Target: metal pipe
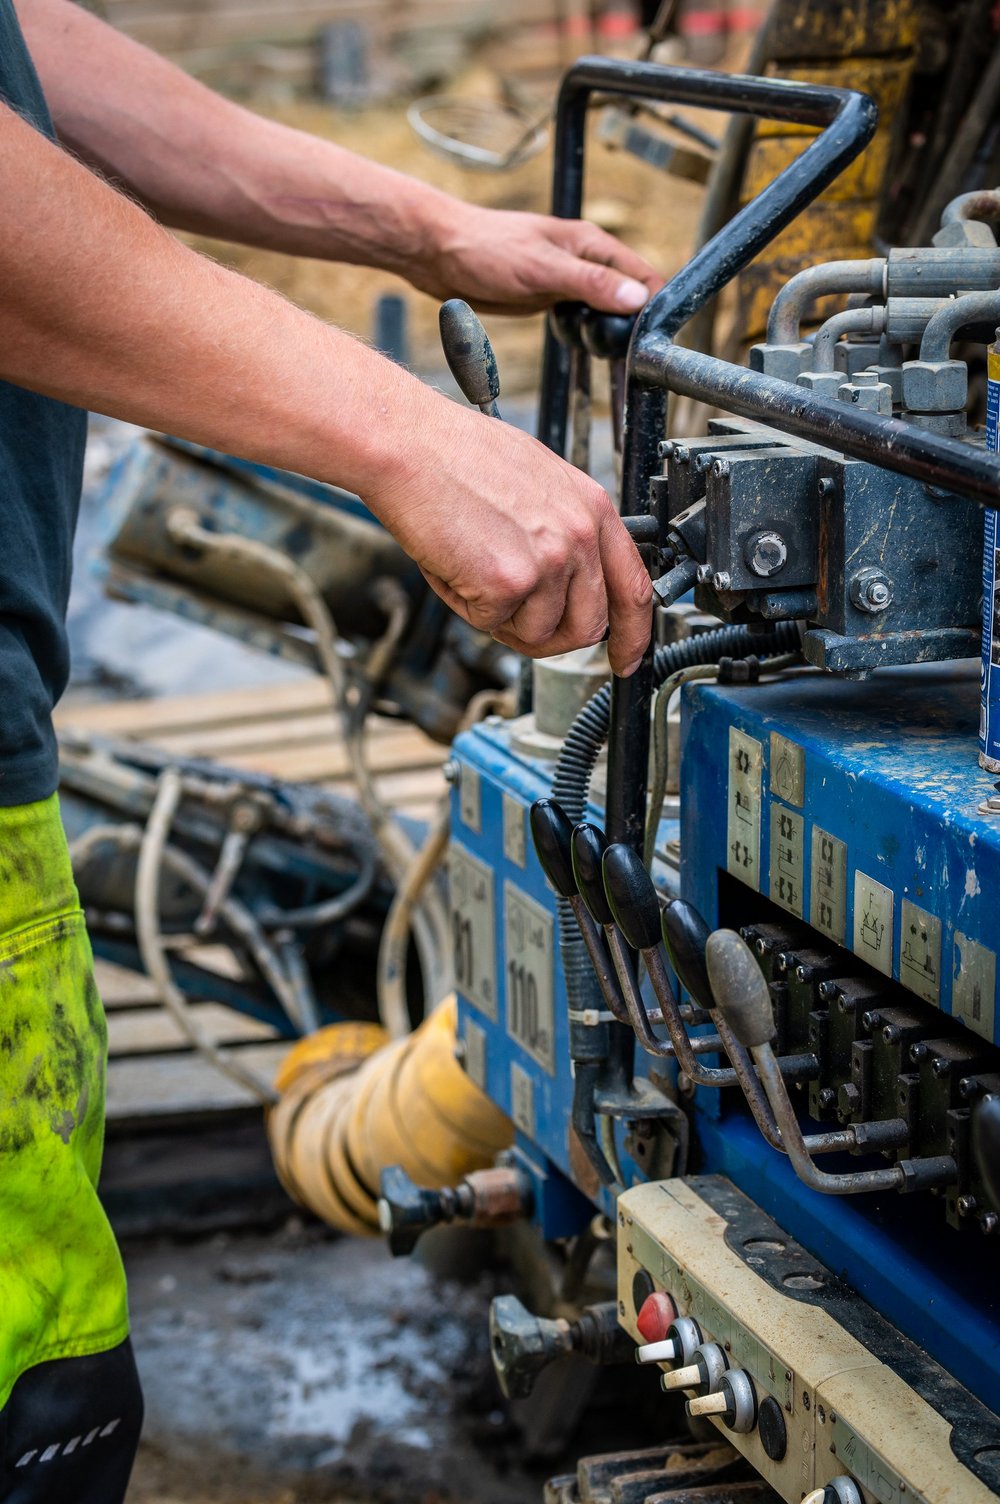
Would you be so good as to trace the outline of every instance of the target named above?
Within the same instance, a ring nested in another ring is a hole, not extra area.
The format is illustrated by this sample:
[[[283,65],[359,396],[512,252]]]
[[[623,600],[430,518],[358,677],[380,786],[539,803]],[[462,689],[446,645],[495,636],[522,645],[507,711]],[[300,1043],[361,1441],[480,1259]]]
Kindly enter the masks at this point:
[[[989,509],[1000,508],[1000,467],[995,456],[903,421],[857,409],[853,405],[827,400],[793,385],[675,345],[662,335],[647,336],[635,353],[635,373],[640,380],[723,408],[734,414],[772,424],[789,433],[858,459],[866,460],[969,498]]]
[[[798,343],[801,337],[800,329],[806,309],[822,296],[839,293],[858,293],[880,298],[885,297],[887,264],[886,257],[863,260],[840,260],[809,267],[792,277],[777,294],[769,315],[767,329],[767,343],[787,344]]]
[[[957,223],[976,222],[989,224],[1000,220],[1000,188],[977,190],[959,195],[946,206],[941,217],[941,226]]]
[[[1000,247],[896,247],[889,251],[887,259],[887,295],[889,299],[916,297],[949,297],[960,291],[966,292],[994,290],[1000,282]]]
[[[848,309],[838,313],[826,321],[817,332],[813,345],[812,369],[817,372],[833,372],[835,368],[835,348],[842,335],[854,333],[866,333],[880,336],[886,329],[886,308],[882,305],[868,307]]]
[[[957,334],[968,325],[980,323],[992,323],[995,327],[1000,320],[1000,292],[987,293],[973,293],[956,299],[940,310],[926,325],[920,348],[920,360],[934,362],[947,361],[950,356],[951,343]]]

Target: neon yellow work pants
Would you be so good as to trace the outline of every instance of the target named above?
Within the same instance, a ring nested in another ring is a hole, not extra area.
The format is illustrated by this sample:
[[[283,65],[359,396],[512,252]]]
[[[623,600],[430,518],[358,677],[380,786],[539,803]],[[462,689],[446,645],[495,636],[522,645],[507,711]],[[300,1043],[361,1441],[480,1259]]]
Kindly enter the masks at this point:
[[[129,1333],[125,1280],[120,1255],[96,1193],[103,1143],[107,1025],[93,975],[92,958],[55,796],[38,804],[0,809],[0,1409],[20,1374],[45,1360],[103,1352],[121,1343]]]

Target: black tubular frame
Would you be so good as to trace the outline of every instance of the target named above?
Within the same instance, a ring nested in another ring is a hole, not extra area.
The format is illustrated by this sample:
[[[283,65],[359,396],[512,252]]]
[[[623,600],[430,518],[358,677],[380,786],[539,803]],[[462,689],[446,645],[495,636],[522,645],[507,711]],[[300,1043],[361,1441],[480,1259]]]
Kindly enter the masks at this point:
[[[585,57],[569,70],[560,89],[556,118],[552,209],[558,217],[578,217],[582,209],[586,115],[592,94],[650,98],[823,128],[796,159],[755,199],[741,209],[644,308],[636,322],[629,349],[623,451],[621,509],[623,516],[647,511],[648,484],[658,461],[658,446],[666,431],[667,397],[662,355],[679,329],[712,298],[857,156],[874,134],[878,114],[874,102],[860,93],[810,84]],[[624,841],[641,851],[645,816],[652,664],[652,647],[631,679],[614,679],[606,822],[610,841]],[[564,453],[572,352],[559,344],[551,324],[546,334],[538,433],[549,448]],[[722,373],[738,370],[718,362]],[[646,359],[647,348],[655,350],[655,358]]]
[[[675,334],[857,156],[873,135],[878,115],[874,102],[860,93],[797,82],[713,73],[588,57],[569,70],[560,89],[556,120],[552,209],[558,217],[578,217],[582,207],[586,112],[593,93],[643,97],[824,128],[793,163],[729,221],[645,307],[636,321],[628,354],[621,506],[623,516],[647,511],[648,483],[657,468],[658,446],[666,431],[667,390],[776,426],[780,430],[907,475],[990,508],[1000,507],[1000,463],[985,452],[894,418],[866,412],[812,394],[796,386],[674,344]],[[649,653],[630,680],[614,679],[606,822],[608,837],[641,848],[645,810],[651,658]],[[551,322],[546,334],[538,433],[551,449],[564,453],[572,353],[559,342]]]

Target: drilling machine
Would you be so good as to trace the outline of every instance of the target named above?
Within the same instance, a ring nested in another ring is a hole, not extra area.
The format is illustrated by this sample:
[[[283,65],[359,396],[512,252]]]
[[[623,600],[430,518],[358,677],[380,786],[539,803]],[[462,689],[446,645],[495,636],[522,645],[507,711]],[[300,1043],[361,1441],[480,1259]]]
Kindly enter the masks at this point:
[[[798,269],[774,296],[764,336],[740,366],[681,345],[679,332],[858,156],[875,129],[875,108],[864,94],[821,85],[582,59],[564,80],[555,139],[556,213],[581,210],[587,102],[607,92],[725,111],[814,131],[808,145],[692,258],[631,324],[577,306],[558,309],[546,335],[539,436],[565,453],[575,363],[585,356],[626,362],[620,509],[655,579],[657,630],[635,675],[596,684],[587,660],[536,665],[533,706],[514,720],[486,719],[454,742],[450,869],[459,1055],[468,1077],[513,1120],[517,1137],[498,1165],[436,1192],[389,1168],[383,1177],[381,1219],[397,1252],[438,1223],[530,1223],[577,1268],[598,1226],[615,1247],[611,1298],[551,1318],[503,1295],[490,1311],[493,1358],[506,1393],[526,1396],[548,1364],[573,1352],[601,1364],[636,1359],[666,1391],[655,1448],[594,1458],[548,1486],[548,1501],[768,1498],[827,1504],[986,1501],[1000,1491],[1000,1013],[996,1001],[1000,916],[1000,627],[996,627],[1000,353],[989,353],[987,412],[969,412],[967,353],[981,356],[1000,324],[1000,194],[978,194],[949,203],[933,243]],[[668,393],[706,403],[715,413],[706,436],[666,438]],[[833,310],[812,337],[803,334],[818,300]],[[470,359],[489,347],[473,331],[464,344]]]

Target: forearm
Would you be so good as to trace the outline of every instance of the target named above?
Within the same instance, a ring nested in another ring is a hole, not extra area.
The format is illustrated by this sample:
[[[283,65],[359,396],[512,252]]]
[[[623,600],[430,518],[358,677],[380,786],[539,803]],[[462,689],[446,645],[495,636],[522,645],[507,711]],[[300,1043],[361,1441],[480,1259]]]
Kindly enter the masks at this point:
[[[430,445],[435,422],[462,423],[469,415],[364,345],[293,307],[278,296],[186,248],[126,199],[0,106],[0,192],[6,207],[0,226],[0,376],[69,402],[183,435],[195,441],[372,493],[405,451],[418,463],[433,463],[421,450],[422,434]]]
[[[226,100],[68,0],[17,0],[17,9],[62,141],[84,159],[123,186],[167,225],[294,254],[373,265],[405,274],[425,258],[454,201],[432,188],[318,138],[265,119]]]

